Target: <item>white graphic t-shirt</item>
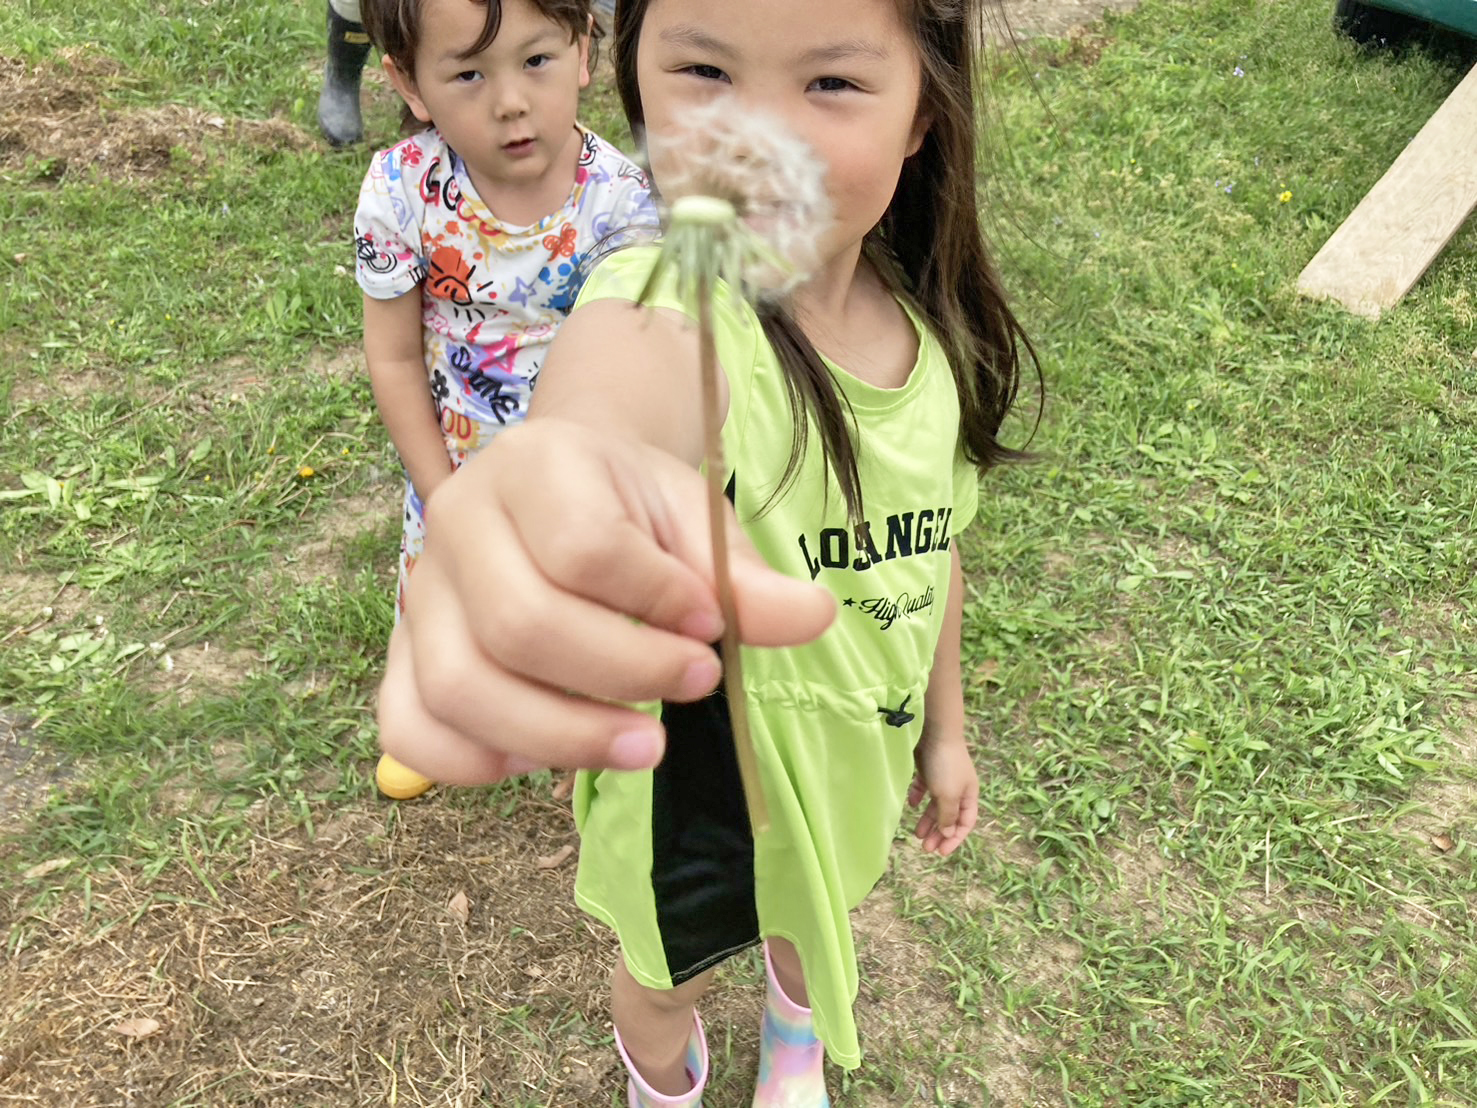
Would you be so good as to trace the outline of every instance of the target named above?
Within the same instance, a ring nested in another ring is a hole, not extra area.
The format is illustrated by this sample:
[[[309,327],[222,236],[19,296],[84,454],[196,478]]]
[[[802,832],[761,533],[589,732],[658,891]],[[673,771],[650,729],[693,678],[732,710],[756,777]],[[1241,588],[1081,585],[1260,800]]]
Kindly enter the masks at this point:
[[[355,218],[356,275],[363,292],[376,299],[393,299],[420,287],[425,365],[448,455],[457,468],[484,447],[501,428],[521,420],[557,325],[571,311],[585,274],[603,252],[655,233],[658,221],[647,178],[631,160],[596,134],[580,128],[581,150],[571,190],[562,208],[530,226],[514,226],[499,220],[480,199],[462,161],[434,127],[375,155],[362,186]],[[423,539],[423,507],[414,489],[407,490],[401,588]]]

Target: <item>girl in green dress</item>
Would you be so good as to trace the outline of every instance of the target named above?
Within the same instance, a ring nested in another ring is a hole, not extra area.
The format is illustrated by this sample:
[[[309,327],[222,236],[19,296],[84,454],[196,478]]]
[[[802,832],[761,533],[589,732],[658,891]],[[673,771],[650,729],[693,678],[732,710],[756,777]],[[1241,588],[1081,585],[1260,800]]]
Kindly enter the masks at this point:
[[[577,899],[620,936],[611,1005],[633,1105],[699,1105],[708,1065],[695,1005],[721,960],[763,940],[769,987],[755,1105],[826,1105],[821,1055],[850,1068],[861,1060],[852,1011],[858,980],[848,915],[879,879],[905,802],[927,804],[915,829],[924,849],[947,856],[975,826],[978,783],[967,745],[959,660],[963,587],[956,537],[974,516],[979,471],[1015,456],[997,440],[1028,348],[984,248],[976,202],[975,5],[957,0],[620,0],[613,43],[620,92],[634,131],[649,137],[657,189],[688,168],[675,134],[719,96],[737,113],[763,112],[799,137],[819,162],[831,216],[811,229],[815,264],[782,307],[715,296],[714,319],[745,695],[770,825],[755,835],[748,821],[713,643],[720,631],[706,524],[698,342],[690,305],[663,284],[638,308],[655,250],[623,251],[595,269],[548,357],[527,419],[443,484],[380,695],[383,747],[437,781],[483,783],[538,766],[583,766],[574,804],[583,840]]]

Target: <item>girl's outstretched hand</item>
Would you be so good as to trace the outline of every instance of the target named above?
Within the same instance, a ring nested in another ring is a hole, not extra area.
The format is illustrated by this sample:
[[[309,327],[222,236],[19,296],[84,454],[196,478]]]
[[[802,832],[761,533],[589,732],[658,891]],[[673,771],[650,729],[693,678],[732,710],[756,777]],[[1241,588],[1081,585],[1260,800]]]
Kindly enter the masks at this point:
[[[945,739],[925,735],[915,750],[917,773],[908,793],[908,805],[915,807],[928,798],[928,804],[914,830],[923,851],[945,856],[951,854],[976,825],[978,816],[978,777],[964,737]]]
[[[721,670],[713,647],[722,627],[712,582],[705,481],[690,465],[655,447],[578,423],[544,417],[507,431],[438,489],[429,505],[427,545],[410,578],[405,616],[392,637],[377,709],[383,750],[434,781],[481,785],[538,767],[643,769],[659,761],[666,741],[659,720],[614,702],[699,699],[716,687]],[[818,637],[834,616],[830,593],[767,568],[729,514],[729,537],[735,597],[745,642],[756,645],[794,645]]]

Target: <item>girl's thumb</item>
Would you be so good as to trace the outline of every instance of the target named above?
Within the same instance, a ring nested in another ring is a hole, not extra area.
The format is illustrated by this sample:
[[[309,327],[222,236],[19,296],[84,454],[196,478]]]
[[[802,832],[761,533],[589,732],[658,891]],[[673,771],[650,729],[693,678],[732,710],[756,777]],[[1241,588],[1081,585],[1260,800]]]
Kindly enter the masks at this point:
[[[730,568],[742,642],[758,646],[790,646],[812,641],[825,631],[835,617],[836,603],[832,594],[820,586],[785,575],[768,566],[748,541],[742,535],[730,543]]]

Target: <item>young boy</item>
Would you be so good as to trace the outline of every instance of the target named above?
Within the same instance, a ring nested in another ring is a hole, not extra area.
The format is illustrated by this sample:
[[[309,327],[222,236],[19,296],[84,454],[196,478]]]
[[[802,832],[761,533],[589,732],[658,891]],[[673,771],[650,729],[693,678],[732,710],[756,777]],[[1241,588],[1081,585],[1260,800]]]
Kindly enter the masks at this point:
[[[403,609],[406,580],[423,545],[426,503],[443,480],[507,425],[521,420],[553,332],[572,306],[590,253],[655,230],[657,221],[646,178],[632,162],[576,121],[580,90],[589,84],[591,0],[362,0],[364,25],[382,53],[385,73],[406,104],[406,117],[426,129],[375,157],[364,182],[355,221],[357,276],[364,294],[364,342],[376,405],[408,474],[396,615]],[[431,783],[385,757],[376,776],[383,792],[398,797],[419,796]]]

